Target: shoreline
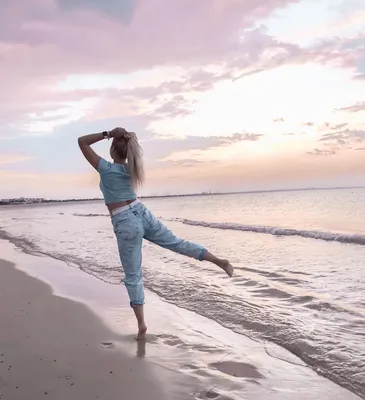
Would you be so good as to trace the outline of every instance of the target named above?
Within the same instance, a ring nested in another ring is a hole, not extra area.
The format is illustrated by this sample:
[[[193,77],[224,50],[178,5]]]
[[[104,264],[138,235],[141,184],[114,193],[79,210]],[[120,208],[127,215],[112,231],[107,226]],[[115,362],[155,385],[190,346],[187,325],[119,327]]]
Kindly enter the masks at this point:
[[[146,348],[139,349],[133,337],[135,330],[135,321],[128,304],[126,293],[117,285],[108,285],[92,276],[52,258],[22,253],[8,241],[0,240],[0,252],[3,258],[11,261],[27,278],[31,276],[40,281],[46,282],[50,297],[70,301],[70,308],[80,307],[109,333],[96,341],[98,354],[118,354],[119,361],[133,359],[147,374],[142,373],[142,377],[151,376],[168,395],[167,399],[203,399],[224,397],[226,400],[268,398],[275,400],[289,400],[293,398],[300,400],[360,400],[358,396],[324,378],[319,376],[297,358],[283,349],[271,343],[260,343],[235,333],[213,321],[165,302],[151,292],[147,293],[148,301],[146,308],[149,331]],[[78,323],[77,319],[58,329],[67,336],[67,330],[75,327]],[[52,320],[52,315],[44,323],[46,327]],[[0,281],[2,281],[3,268],[0,266]],[[12,397],[8,399],[23,400],[23,397]],[[101,347],[101,343],[110,343],[105,348]],[[6,306],[4,301],[3,307],[6,312]],[[83,396],[74,399],[82,400]]]

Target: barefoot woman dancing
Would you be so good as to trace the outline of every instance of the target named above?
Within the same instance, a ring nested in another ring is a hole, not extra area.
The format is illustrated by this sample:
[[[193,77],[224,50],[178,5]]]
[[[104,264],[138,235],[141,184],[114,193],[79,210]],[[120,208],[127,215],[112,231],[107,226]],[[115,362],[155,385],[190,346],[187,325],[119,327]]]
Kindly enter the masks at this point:
[[[138,332],[137,339],[145,339],[147,328],[145,323],[143,310],[144,300],[144,290],[142,276],[142,241],[145,239],[162,247],[183,255],[202,261],[209,261],[222,269],[231,277],[233,273],[233,268],[227,260],[218,258],[209,252],[203,246],[178,238],[157,219],[137,198],[135,189],[143,183],[144,175],[142,160],[142,151],[135,133],[128,132],[122,128],[116,128],[111,131],[92,134],[80,137],[78,141],[81,150],[86,159],[100,173],[100,188],[103,194],[106,205],[110,213],[112,222],[118,245],[121,263],[125,274],[124,282],[130,299],[130,304],[134,311],[138,324]],[[113,138],[110,150],[110,155],[114,162],[110,163],[96,154],[90,146],[100,140]]]

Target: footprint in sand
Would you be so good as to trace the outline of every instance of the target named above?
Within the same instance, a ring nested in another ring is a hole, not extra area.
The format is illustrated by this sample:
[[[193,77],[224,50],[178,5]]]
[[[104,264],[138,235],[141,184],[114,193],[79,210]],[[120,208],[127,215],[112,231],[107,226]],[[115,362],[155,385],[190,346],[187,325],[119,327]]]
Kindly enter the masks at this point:
[[[107,349],[115,347],[113,342],[103,342],[102,344],[101,342],[101,347]]]
[[[197,399],[202,400],[234,400],[230,397],[229,397],[222,395],[212,389],[207,391],[199,393]]]
[[[213,363],[209,365],[209,366],[218,370],[221,372],[231,376],[242,378],[247,378],[260,379],[265,377],[260,373],[256,367],[250,364],[246,363],[242,363],[230,361],[225,361],[223,362]]]

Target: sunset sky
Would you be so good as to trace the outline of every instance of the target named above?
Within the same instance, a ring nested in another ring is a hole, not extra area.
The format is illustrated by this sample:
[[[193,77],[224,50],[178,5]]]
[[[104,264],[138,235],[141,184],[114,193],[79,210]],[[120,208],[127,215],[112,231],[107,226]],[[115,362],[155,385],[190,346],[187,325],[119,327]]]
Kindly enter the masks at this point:
[[[97,175],[82,157],[77,145],[77,136],[121,126],[137,133],[144,148],[147,182],[139,194],[148,195],[216,191],[254,190],[310,187],[365,186],[365,0],[31,0],[1,0],[0,5],[0,198],[27,196],[57,198],[100,197]],[[108,158],[108,142],[104,141],[94,147],[103,156]]]

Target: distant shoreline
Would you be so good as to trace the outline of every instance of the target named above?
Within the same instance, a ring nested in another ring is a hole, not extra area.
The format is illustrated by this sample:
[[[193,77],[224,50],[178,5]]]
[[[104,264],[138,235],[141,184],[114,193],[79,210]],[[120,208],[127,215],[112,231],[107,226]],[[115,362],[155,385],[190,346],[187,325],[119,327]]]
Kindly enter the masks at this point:
[[[242,191],[230,192],[205,192],[201,193],[179,194],[166,195],[144,196],[139,196],[140,199],[149,199],[191,197],[216,196],[229,195],[239,195],[267,193],[295,192],[306,191],[342,190],[359,189],[365,189],[365,186],[356,186],[352,187],[348,187],[312,188],[283,189],[263,190]],[[19,205],[41,204],[60,203],[103,201],[103,198],[94,198],[72,199],[38,199],[19,197],[19,198],[0,200],[0,206]]]

